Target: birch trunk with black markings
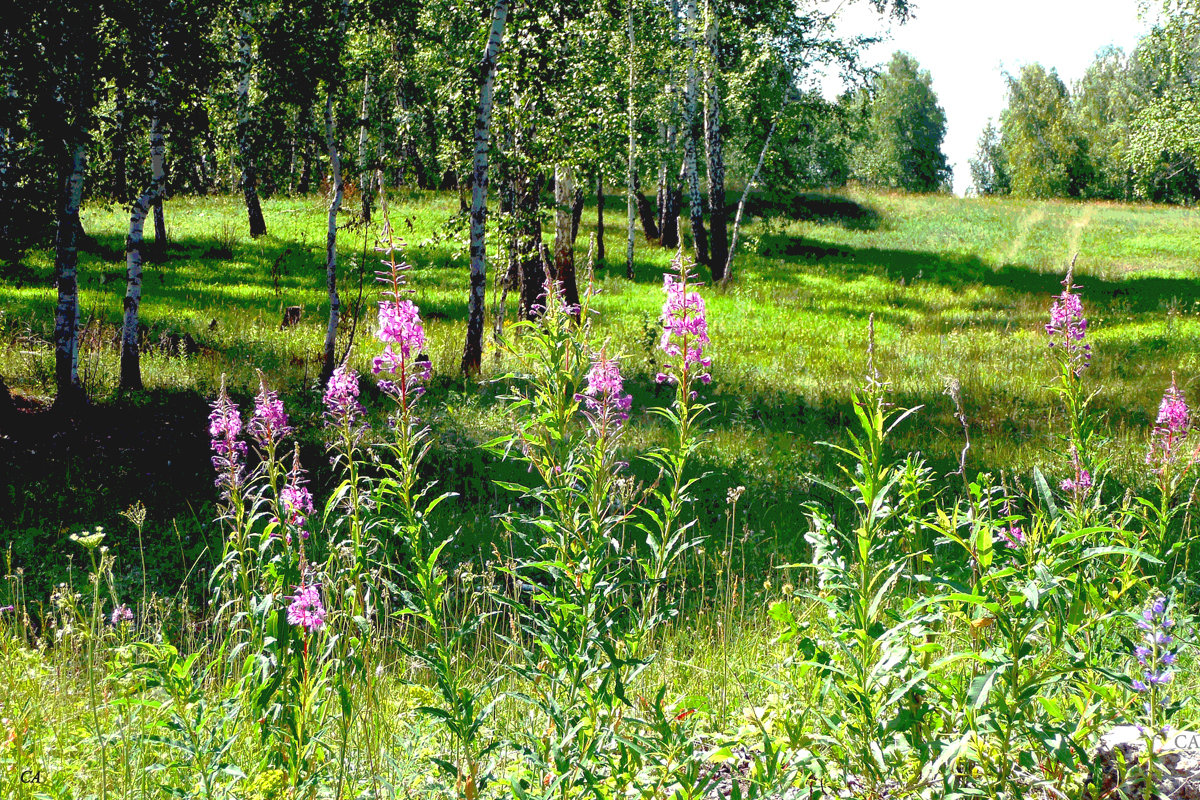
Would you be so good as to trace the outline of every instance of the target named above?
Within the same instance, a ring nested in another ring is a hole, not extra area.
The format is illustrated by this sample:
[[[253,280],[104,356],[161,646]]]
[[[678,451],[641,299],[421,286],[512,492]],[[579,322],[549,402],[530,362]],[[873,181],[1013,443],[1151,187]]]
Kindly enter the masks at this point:
[[[120,354],[120,389],[125,390],[139,390],[143,388],[140,370],[139,316],[142,282],[142,267],[144,240],[144,224],[157,195],[157,181],[153,181],[139,196],[132,205],[128,234],[126,241],[127,283],[124,305],[124,314]]]
[[[243,193],[247,208],[250,236],[257,237],[267,233],[257,188],[257,179],[252,138],[252,123],[249,97],[252,72],[252,40],[250,28],[252,21],[249,11],[244,11],[238,31],[238,51],[237,64],[239,79],[236,91],[236,136],[241,168],[239,183]]]
[[[362,216],[364,223],[370,223],[371,218],[373,191],[373,176],[368,159],[369,139],[368,129],[369,125],[370,83],[370,73],[369,68],[364,70],[362,97],[359,119],[358,160],[359,185],[362,204]]]
[[[561,288],[563,300],[567,306],[577,309],[579,304],[579,296],[575,268],[573,242],[571,237],[572,219],[572,204],[575,184],[573,170],[569,165],[560,164],[555,166],[554,179],[555,210],[554,269],[554,277]]]
[[[324,116],[326,138],[331,170],[332,194],[328,211],[326,272],[328,295],[330,307],[328,324],[324,344],[324,354],[320,385],[326,385],[336,366],[336,342],[340,313],[340,300],[337,289],[337,215],[341,207],[344,189],[339,153],[337,145],[332,90],[327,88]]]
[[[461,366],[462,372],[468,376],[478,375],[481,366],[486,282],[486,208],[488,173],[489,137],[492,112],[493,91],[497,60],[503,37],[509,6],[509,0],[497,0],[494,6],[490,31],[480,65],[480,97],[477,109],[474,142],[472,193],[470,212],[470,273],[467,329]]]
[[[688,196],[690,226],[693,238],[693,248],[697,265],[707,265],[708,258],[706,233],[704,227],[702,198],[700,188],[697,161],[696,121],[699,90],[699,82],[697,36],[697,0],[687,0],[685,7],[685,33],[688,39],[689,55],[686,77],[683,124],[684,152],[682,175]]]
[[[73,145],[70,169],[64,179],[58,217],[56,242],[55,272],[57,287],[57,301],[55,315],[55,353],[56,407],[70,409],[81,405],[85,399],[78,373],[78,342],[79,314],[77,268],[78,260],[77,241],[80,230],[79,212],[86,169],[86,145],[81,138]]]
[[[713,281],[722,281],[728,254],[728,238],[725,189],[720,97],[718,81],[719,71],[719,59],[718,20],[713,5],[716,0],[706,0],[704,37],[706,46],[704,76],[705,95],[704,112],[704,136],[708,175],[708,194],[711,272]]]

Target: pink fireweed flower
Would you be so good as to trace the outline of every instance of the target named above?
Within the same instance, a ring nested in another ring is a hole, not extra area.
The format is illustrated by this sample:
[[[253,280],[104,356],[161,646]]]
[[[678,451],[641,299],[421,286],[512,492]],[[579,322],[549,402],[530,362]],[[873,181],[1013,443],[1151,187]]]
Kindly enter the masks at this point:
[[[122,623],[131,623],[135,619],[132,611],[126,604],[122,604],[113,609],[110,620],[112,626],[116,626]]]
[[[1006,500],[1004,504],[1004,515],[1008,520],[1005,525],[999,528],[1000,537],[999,544],[1012,548],[1017,548],[1025,544],[1025,535],[1022,527],[1016,524],[1012,512],[1009,502]]]
[[[329,381],[323,398],[327,411],[327,419],[334,425],[352,424],[362,415],[364,410],[358,400],[359,394],[358,375],[354,370],[339,366],[334,371]]]
[[[318,584],[297,587],[297,592],[291,599],[287,615],[288,623],[302,627],[310,633],[322,627],[325,623],[326,612],[321,600]]]
[[[1063,282],[1064,290],[1061,295],[1055,296],[1050,310],[1050,321],[1046,324],[1045,329],[1050,338],[1049,347],[1059,347],[1073,367],[1076,377],[1089,365],[1091,356],[1091,345],[1085,341],[1088,322],[1084,315],[1081,297],[1071,290],[1079,288],[1073,285],[1070,270]]]
[[[407,300],[397,302],[384,300],[379,305],[379,328],[377,336],[385,345],[383,352],[373,359],[372,371],[377,375],[385,373],[402,377],[399,383],[388,380],[379,380],[380,388],[397,397],[422,394],[424,390],[418,385],[429,378],[431,362],[419,355],[427,341],[417,305]]]
[[[277,393],[268,389],[264,377],[260,374],[260,391],[256,397],[253,415],[247,427],[250,434],[261,446],[275,445],[292,432],[283,403]]]
[[[222,376],[220,392],[211,407],[209,431],[213,453],[212,463],[217,473],[216,485],[224,488],[227,495],[239,484],[242,472],[242,459],[246,451],[246,444],[239,438],[242,431],[242,421],[236,405],[230,398],[226,390],[224,376]]]
[[[631,395],[623,392],[623,380],[620,372],[618,359],[606,356],[605,350],[601,350],[593,356],[591,367],[586,376],[587,387],[576,398],[584,403],[588,410],[601,419],[614,421],[618,425],[628,419],[632,401]]]
[[[686,271],[680,266],[680,278],[669,273],[664,276],[664,291],[666,295],[660,318],[664,329],[659,347],[669,358],[683,358],[682,365],[665,364],[668,369],[697,369],[695,377],[703,383],[711,381],[708,370],[711,366],[711,358],[704,357],[704,351],[710,342],[704,301],[697,292],[690,290]],[[658,382],[676,382],[678,378],[668,373],[660,373],[655,377]]]
[[[1151,445],[1146,457],[1146,464],[1158,464],[1157,473],[1161,471],[1178,456],[1180,446],[1188,436],[1190,428],[1190,411],[1183,393],[1179,390],[1173,374],[1171,386],[1164,393],[1151,437]]]

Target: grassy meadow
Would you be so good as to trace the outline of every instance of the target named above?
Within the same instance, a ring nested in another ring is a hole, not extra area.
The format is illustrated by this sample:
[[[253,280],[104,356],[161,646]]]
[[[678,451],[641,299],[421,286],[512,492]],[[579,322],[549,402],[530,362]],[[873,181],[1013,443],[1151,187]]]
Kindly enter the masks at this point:
[[[1037,464],[1056,474],[1066,467],[1058,443],[1043,325],[1066,268],[1077,253],[1076,282],[1081,286],[1096,355],[1089,375],[1116,446],[1113,477],[1131,485],[1144,481],[1144,443],[1162,392],[1175,370],[1184,389],[1194,380],[1200,356],[1200,216],[1180,208],[847,192],[798,196],[749,218],[729,287],[704,290],[713,338],[712,445],[705,455],[708,522],[719,525],[726,488],[746,485],[746,523],[756,552],[799,556],[794,510],[816,491],[805,475],[830,476],[836,458],[817,442],[835,438],[850,416],[850,392],[864,381],[868,316],[875,314],[879,366],[896,404],[922,407],[916,422],[897,431],[896,449],[921,451],[940,473],[957,469],[964,437],[947,385],[957,380],[971,442],[966,468],[1020,476]],[[17,564],[81,525],[118,524],[117,512],[140,498],[151,508],[147,528],[179,564],[180,541],[194,546],[208,516],[201,500],[210,470],[201,422],[224,374],[233,393],[247,399],[257,388],[257,370],[314,418],[320,413],[315,384],[325,326],[324,215],[319,198],[272,199],[265,205],[269,234],[255,241],[246,236],[242,208],[235,198],[182,198],[166,204],[170,247],[165,259],[147,266],[141,317],[147,328],[142,362],[146,393],[122,401],[140,410],[134,420],[98,410],[95,434],[113,430],[128,441],[101,444],[126,454],[33,453],[34,471],[16,440],[6,449],[13,471],[0,517],[14,534]],[[495,531],[475,509],[497,500],[491,464],[476,447],[505,426],[493,402],[502,389],[488,382],[510,370],[492,336],[498,292],[490,286],[482,383],[468,385],[457,373],[466,321],[466,233],[452,194],[405,193],[391,199],[391,213],[426,326],[433,369],[432,404],[440,407],[433,464],[442,487],[462,493],[469,543],[487,539]],[[665,389],[655,384],[661,280],[672,254],[636,239],[636,281],[624,279],[624,232],[611,196],[606,237],[607,264],[596,265],[598,324],[620,350],[634,406],[631,446],[642,447],[660,437],[646,406],[663,402]],[[126,210],[93,202],[82,217],[97,246],[81,254],[82,374],[98,406],[116,400]],[[44,405],[52,398],[53,253],[42,250],[0,282],[0,372],[18,394]],[[372,358],[378,225],[340,233],[343,302],[362,311],[351,363],[366,372]],[[587,209],[576,255],[582,263],[595,225],[594,207]],[[302,306],[300,326],[280,328],[283,307]],[[139,448],[139,441],[157,442],[168,429],[172,443]]]
[[[675,591],[682,613],[653,634],[653,661],[634,683],[639,694],[661,685],[677,707],[700,709],[690,721],[702,741],[755,740],[764,715],[784,704],[805,719],[822,711],[818,682],[805,670],[769,605],[808,579],[777,567],[813,560],[804,505],[816,500],[851,515],[829,486],[848,459],[820,442],[845,445],[867,369],[867,320],[874,315],[876,364],[895,408],[921,407],[888,440],[889,453],[921,452],[950,499],[981,471],[1026,496],[1035,466],[1055,485],[1071,472],[1045,327],[1051,302],[1073,257],[1094,354],[1084,382],[1101,417],[1109,497],[1153,487],[1144,459],[1159,402],[1173,375],[1190,395],[1200,368],[1200,215],[1177,207],[901,195],[848,189],[752,201],[728,287],[705,287],[713,381],[702,390],[707,441],[696,457],[691,505],[703,544],[685,553]],[[271,198],[263,204],[269,235],[251,241],[238,199],[179,197],[166,203],[169,248],[146,265],[143,298],[145,391],[120,397],[116,390],[127,209],[95,201],[84,206],[83,226],[94,241],[80,255],[81,371],[93,404],[69,436],[43,412],[53,396],[53,251],[35,251],[0,277],[0,370],[29,422],[0,433],[0,538],[7,560],[0,604],[27,605],[47,625],[74,601],[47,601],[56,583],[67,582],[89,597],[87,557],[68,536],[101,524],[116,560],[108,580],[120,596],[156,595],[157,615],[179,649],[211,654],[202,608],[208,573],[222,549],[207,432],[209,405],[223,379],[243,410],[251,406],[260,371],[288,404],[319,505],[339,481],[324,452],[316,378],[326,320],[322,198]],[[422,406],[432,433],[422,473],[456,496],[442,505],[430,525],[453,541],[445,555],[454,586],[469,586],[510,543],[496,517],[513,503],[496,481],[528,481],[526,465],[502,460],[480,446],[511,429],[502,401],[514,363],[495,342],[500,290],[490,285],[482,380],[466,381],[457,372],[465,330],[467,276],[466,229],[453,194],[403,191],[390,198],[390,216],[425,325],[433,374]],[[130,703],[131,632],[112,626],[107,640],[108,679],[92,682],[94,649],[28,648],[0,635],[0,715],[10,739],[0,756],[0,796],[95,797],[101,773],[108,797],[150,797],[181,766],[163,756],[163,742],[143,746],[124,737],[131,720],[169,712]],[[655,469],[636,455],[668,441],[671,431],[648,407],[669,405],[674,390],[657,382],[663,277],[673,254],[636,239],[636,280],[625,278],[623,204],[610,197],[605,262],[595,263],[595,328],[618,352],[633,411],[620,447],[635,479],[651,481]],[[290,796],[473,796],[463,785],[434,778],[427,759],[446,750],[436,726],[417,710],[431,703],[428,677],[403,651],[381,648],[379,681],[353,690],[365,721],[352,737],[355,768],[340,771],[348,784]],[[363,227],[347,215],[338,241],[349,363],[366,375],[374,354],[378,224]],[[228,720],[212,728],[229,743],[222,757],[249,778],[227,770],[222,796],[267,800],[288,795],[254,784],[256,726]],[[500,628],[471,640],[469,675],[481,684],[500,679],[509,647]],[[1097,687],[1074,720],[1131,708],[1115,691]],[[519,704],[500,703],[491,727],[534,725]],[[382,425],[388,403],[366,380],[361,394],[369,418]],[[587,206],[576,249],[582,277],[596,211]],[[825,612],[815,603],[797,607],[797,630]],[[485,600],[454,607],[462,615],[500,613]],[[11,782],[34,765],[45,773],[37,787]],[[300,325],[281,328],[283,308],[302,306]],[[148,509],[142,526],[120,514],[138,501]],[[204,791],[180,777],[176,796],[206,796]],[[60,668],[68,657],[87,661],[86,671]],[[977,638],[980,625],[962,623],[959,634]],[[515,297],[502,307],[507,325],[514,321]],[[734,488],[745,487],[735,508],[728,501]],[[336,742],[320,759],[333,764]],[[91,746],[99,730],[108,749]],[[319,723],[336,729],[336,713]]]

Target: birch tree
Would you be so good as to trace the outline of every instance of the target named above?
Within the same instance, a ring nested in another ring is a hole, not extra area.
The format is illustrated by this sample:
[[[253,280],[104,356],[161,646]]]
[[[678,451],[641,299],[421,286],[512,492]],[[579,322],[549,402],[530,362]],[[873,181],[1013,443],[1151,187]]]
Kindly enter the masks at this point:
[[[236,91],[236,109],[237,121],[236,130],[237,146],[241,164],[240,184],[247,208],[250,235],[255,238],[267,233],[258,193],[257,177],[252,138],[252,125],[250,91],[253,68],[253,47],[252,36],[253,14],[251,8],[244,8],[240,15],[237,39],[237,59],[238,81]]]
[[[472,175],[472,197],[470,209],[470,273],[467,329],[461,368],[466,376],[478,375],[481,366],[486,282],[486,216],[489,140],[496,68],[509,8],[509,0],[496,0],[493,10],[490,30],[479,67],[479,100],[476,113]]]
[[[692,234],[695,260],[698,265],[708,265],[707,238],[703,221],[703,206],[701,196],[697,163],[696,120],[698,103],[699,83],[697,35],[697,0],[687,0],[684,13],[686,38],[688,42],[689,58],[686,75],[683,124],[684,154],[681,176],[685,184],[688,196],[690,226]]]
[[[721,102],[718,81],[719,69],[718,18],[713,7],[716,0],[706,0],[704,78],[705,95],[704,136],[708,175],[709,228],[711,235],[711,268],[713,281],[722,281],[728,254],[728,235],[726,223],[723,143],[721,129]]]

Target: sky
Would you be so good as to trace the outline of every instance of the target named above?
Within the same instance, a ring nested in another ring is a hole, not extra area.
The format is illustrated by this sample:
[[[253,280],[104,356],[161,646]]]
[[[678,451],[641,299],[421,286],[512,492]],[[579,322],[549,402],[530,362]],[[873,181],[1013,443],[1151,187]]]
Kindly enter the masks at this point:
[[[1005,71],[1016,75],[1023,65],[1036,62],[1055,69],[1069,88],[1082,77],[1097,51],[1111,43],[1130,53],[1149,24],[1138,17],[1138,0],[915,0],[915,14],[903,25],[886,21],[865,1],[841,3],[836,29],[841,35],[891,33],[865,53],[865,63],[885,64],[896,50],[908,51],[931,74],[933,88],[947,116],[947,131],[943,149],[952,166],[955,192],[961,195],[971,186],[968,160],[974,156],[981,133],[990,117],[998,124],[1006,102]],[[834,98],[843,85],[836,76],[822,79],[823,93]],[[829,9],[839,7],[839,0],[826,0]]]

